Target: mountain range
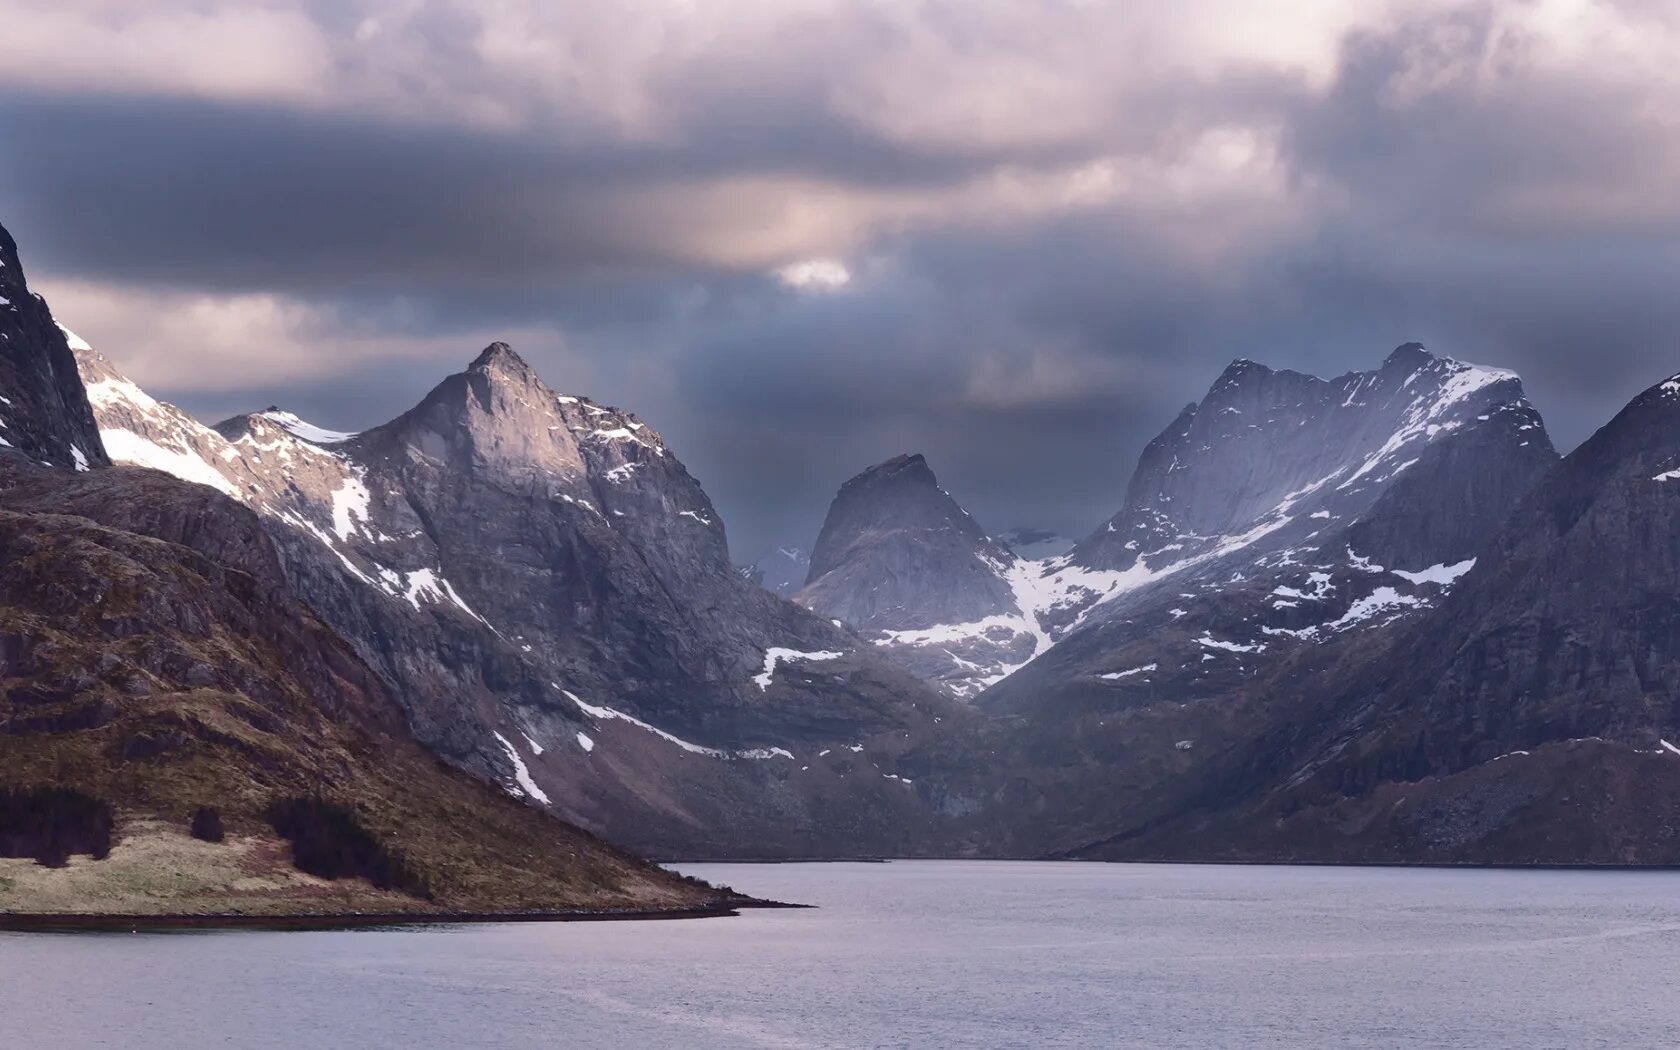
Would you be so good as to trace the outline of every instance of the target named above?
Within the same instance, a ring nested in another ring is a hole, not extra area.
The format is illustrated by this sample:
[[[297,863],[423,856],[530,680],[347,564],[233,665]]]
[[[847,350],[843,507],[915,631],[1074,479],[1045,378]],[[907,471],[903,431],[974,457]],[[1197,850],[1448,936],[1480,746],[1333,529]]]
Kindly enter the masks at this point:
[[[7,914],[249,917],[606,911],[718,911],[739,898],[640,861],[442,762],[415,739],[398,695],[349,640],[325,622],[284,571],[282,552],[251,508],[213,486],[183,481],[162,471],[111,464],[76,364],[81,343],[56,326],[45,303],[27,287],[14,242],[0,229],[0,653],[0,911]]]
[[[1680,858],[1665,802],[1680,753],[1673,624],[1680,558],[1680,379],[1658,383],[1583,446],[1560,458],[1516,375],[1401,345],[1372,369],[1327,380],[1237,359],[1145,448],[1112,517],[1076,543],[1030,528],[990,534],[913,452],[868,468],[840,486],[815,542],[735,567],[721,516],[664,438],[635,413],[552,388],[508,345],[493,343],[397,418],[355,433],[328,431],[276,406],[207,425],[149,395],[29,294],[8,237],[0,275],[0,450],[7,472],[0,508],[18,534],[0,553],[12,584],[0,854],[102,845],[100,827],[187,828],[214,784],[238,803],[217,816],[248,836],[281,836],[285,806],[313,806],[303,824],[358,828],[363,868],[373,892],[495,908],[535,906],[545,891],[529,864],[449,883],[472,832],[394,799],[393,784],[487,814],[478,823],[598,862],[665,904],[722,905],[719,892],[670,881],[593,838],[661,857],[1056,856],[1094,859],[1659,864]],[[45,791],[71,792],[65,836],[7,832],[13,795],[41,811]],[[102,581],[153,579],[123,591],[137,611],[102,606]],[[276,759],[246,740],[254,707]],[[118,781],[99,765],[116,753],[133,773]],[[327,768],[331,799],[303,792]],[[112,663],[114,630],[138,649]]]

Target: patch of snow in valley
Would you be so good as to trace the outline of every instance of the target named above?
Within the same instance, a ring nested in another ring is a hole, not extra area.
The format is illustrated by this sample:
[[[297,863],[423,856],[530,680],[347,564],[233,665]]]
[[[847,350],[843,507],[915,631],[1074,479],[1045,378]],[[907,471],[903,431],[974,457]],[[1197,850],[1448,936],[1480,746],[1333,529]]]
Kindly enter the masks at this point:
[[[1206,648],[1238,653],[1257,652],[1265,651],[1265,643],[1245,644],[1214,638],[1209,633],[1205,633],[1194,641]]]
[[[582,700],[574,693],[555,684],[556,688],[587,715],[600,721],[615,720],[624,722],[674,745],[685,752],[716,758],[758,760],[777,758],[795,759],[793,753],[781,747],[755,748],[736,751],[708,747],[693,743],[652,725],[632,715],[604,706],[591,704]],[[592,742],[585,750],[592,750]]]

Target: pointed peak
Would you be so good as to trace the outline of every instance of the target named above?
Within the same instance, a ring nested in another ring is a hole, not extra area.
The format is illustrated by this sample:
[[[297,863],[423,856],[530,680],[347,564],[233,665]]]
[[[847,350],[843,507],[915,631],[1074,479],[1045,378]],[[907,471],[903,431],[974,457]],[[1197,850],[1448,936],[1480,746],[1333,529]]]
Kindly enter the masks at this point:
[[[1251,373],[1269,374],[1274,370],[1269,367],[1247,358],[1236,358],[1221,372],[1221,377],[1236,377]]]
[[[498,341],[490,344],[467,366],[469,371],[486,373],[497,372],[528,376],[533,376],[534,372],[526,361],[505,342]]]
[[[1384,369],[1397,368],[1413,371],[1437,360],[1420,342],[1407,342],[1398,346],[1388,355],[1383,364]]]
[[[847,486],[897,481],[903,481],[937,487],[937,480],[921,453],[898,455],[866,469],[847,482]]]

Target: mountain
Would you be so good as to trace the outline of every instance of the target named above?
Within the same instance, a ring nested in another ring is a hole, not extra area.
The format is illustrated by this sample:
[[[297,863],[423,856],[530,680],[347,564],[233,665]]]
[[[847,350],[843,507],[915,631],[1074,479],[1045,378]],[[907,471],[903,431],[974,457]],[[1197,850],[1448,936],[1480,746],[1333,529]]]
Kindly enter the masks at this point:
[[[494,344],[397,419],[355,434],[325,431],[275,407],[206,427],[141,392],[92,350],[80,355],[95,411],[115,459],[157,466],[233,495],[264,517],[295,589],[382,674],[421,740],[453,764],[504,784],[610,839],[664,855],[706,856],[913,852],[934,810],[893,771],[894,755],[940,724],[950,706],[911,676],[890,666],[852,633],[746,582],[731,566],[722,522],[702,489],[654,430],[629,412],[552,391],[510,347]]]
[[[1123,510],[1064,557],[1047,562],[1045,580],[1080,579],[1047,623],[1057,645],[982,698],[995,711],[1098,711],[1134,695],[1215,695],[1235,689],[1290,652],[1428,609],[1473,565],[1479,548],[1557,456],[1515,374],[1436,357],[1414,343],[1395,349],[1378,369],[1326,380],[1237,360],[1218,378],[1201,404],[1188,407],[1142,453]]]
[[[894,661],[959,698],[974,694],[1030,659],[1047,639],[1038,625],[1034,596],[1023,589],[1033,567],[995,540],[942,488],[922,455],[902,455],[870,468],[844,484],[832,503],[813,551],[807,585],[794,597],[800,604],[860,631]]]
[[[809,571],[810,555],[804,548],[792,544],[779,546],[768,555],[750,564],[737,567],[742,577],[784,598],[788,598],[795,594],[804,584]]]
[[[81,342],[56,324],[44,300],[29,290],[13,237],[0,226],[0,392],[0,448],[47,465],[71,466],[83,470],[109,462],[100,445],[91,411],[80,381],[69,341]]]
[[[147,469],[108,466],[70,350],[43,302],[29,293],[9,237],[2,237],[8,299],[27,308],[0,311],[0,341],[7,349],[0,402],[14,407],[0,476],[0,859],[0,910],[11,914],[274,915],[720,909],[733,898],[641,862],[439,761],[416,742],[387,684],[294,591],[258,515],[222,493]]]
[[[1271,732],[1295,732],[1323,716],[1298,696],[1298,676],[1340,651],[1372,652],[1405,623],[1425,620],[1475,568],[1503,521],[1558,458],[1514,374],[1438,358],[1411,344],[1398,349],[1376,370],[1325,380],[1237,361],[1144,451],[1120,513],[1063,557],[1049,559],[1032,571],[1046,594],[1039,621],[1053,644],[972,701],[988,718],[971,750],[992,755],[988,782],[957,770],[950,791],[987,797],[968,821],[967,850],[1013,854],[1072,853],[1180,818],[1215,783],[1254,785],[1253,771],[1231,771],[1228,755],[1263,764],[1253,742]]]
[[[1404,626],[1373,652],[1348,646],[1295,677],[1302,715],[1231,755],[1232,775],[1182,819],[1086,847],[1089,856],[1185,854],[1187,839],[1206,833],[1202,855],[1228,859],[1308,855],[1327,860],[1537,864],[1673,864],[1680,860],[1680,824],[1672,816],[1680,787],[1680,542],[1680,379],[1678,375],[1651,387],[1549,473],[1511,514],[1452,596],[1435,614]]]

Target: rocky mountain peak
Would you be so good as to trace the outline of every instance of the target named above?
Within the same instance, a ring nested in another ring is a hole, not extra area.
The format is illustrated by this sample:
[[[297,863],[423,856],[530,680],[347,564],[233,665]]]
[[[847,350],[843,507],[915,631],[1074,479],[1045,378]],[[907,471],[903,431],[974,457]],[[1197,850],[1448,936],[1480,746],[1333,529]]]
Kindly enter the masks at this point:
[[[524,379],[536,379],[536,372],[508,343],[497,341],[488,345],[468,366],[468,370],[473,372],[496,373],[514,376]]]
[[[844,488],[886,484],[918,485],[938,489],[937,479],[921,453],[899,454],[865,470],[845,483]]]
[[[1383,364],[1384,369],[1401,369],[1407,371],[1414,371],[1440,359],[1431,354],[1421,342],[1408,342],[1399,345],[1388,355]]]
[[[1031,655],[1036,647],[1036,627],[1014,590],[1018,558],[997,542],[941,487],[923,455],[905,454],[873,466],[843,484],[832,503],[812,554],[807,584],[794,599],[810,609],[876,635],[876,642],[905,667],[963,696]]]
[[[1392,350],[1378,369],[1326,379],[1238,359],[1221,374],[1200,404],[1189,407],[1147,447],[1130,482],[1125,510],[1075,549],[1075,562],[1095,568],[1125,569],[1154,552],[1171,550],[1181,558],[1193,548],[1213,549],[1232,538],[1276,533],[1275,540],[1286,540],[1285,524],[1307,520],[1347,524],[1362,514],[1434,444],[1488,422],[1520,435],[1513,447],[1550,446],[1515,373],[1436,356],[1416,342]]]
[[[813,551],[808,583],[813,583],[886,534],[924,537],[916,542],[946,542],[970,555],[979,550],[1001,560],[1008,560],[1007,552],[993,542],[975,520],[939,486],[935,475],[921,454],[901,454],[867,469],[845,482],[835,497]]]
[[[43,464],[81,469],[108,463],[78,371],[68,331],[57,325],[44,300],[30,292],[14,239],[0,226],[0,424],[0,452],[9,451]]]

